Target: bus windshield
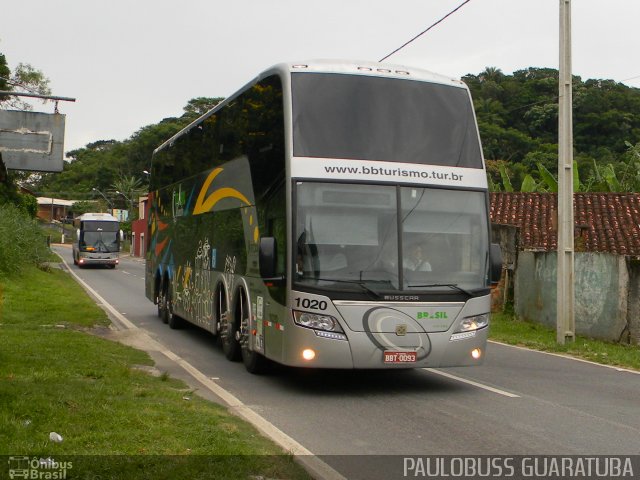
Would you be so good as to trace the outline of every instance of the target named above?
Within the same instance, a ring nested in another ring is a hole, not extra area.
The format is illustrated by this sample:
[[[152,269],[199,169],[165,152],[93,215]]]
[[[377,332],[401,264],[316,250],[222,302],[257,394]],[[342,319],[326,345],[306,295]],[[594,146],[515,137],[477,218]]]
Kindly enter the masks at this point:
[[[103,253],[119,252],[119,236],[118,232],[108,231],[84,231],[81,236],[79,246],[80,251]]]
[[[483,169],[478,135],[470,98],[467,90],[452,85],[360,75],[317,73],[293,73],[292,78],[293,131],[294,156],[306,157],[372,160],[476,168]]]
[[[486,199],[484,192],[398,186],[297,182],[295,192],[296,202],[294,238],[296,254],[294,278],[299,286],[334,290],[362,292],[364,288],[376,291],[430,292],[451,289],[468,291],[487,288],[488,254],[488,227]]]

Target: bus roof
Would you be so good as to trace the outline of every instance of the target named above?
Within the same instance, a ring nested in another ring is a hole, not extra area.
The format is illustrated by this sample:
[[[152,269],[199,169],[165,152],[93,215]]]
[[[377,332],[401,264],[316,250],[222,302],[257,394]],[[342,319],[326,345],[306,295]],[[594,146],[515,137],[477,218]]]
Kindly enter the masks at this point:
[[[392,78],[436,83],[461,88],[467,89],[466,84],[460,80],[418,68],[399,65],[367,61],[343,60],[329,60],[320,59],[307,61],[279,63],[265,70],[244,85],[215,106],[165,141],[154,150],[153,154],[165,148],[217,110],[222,108],[247,89],[270,75],[300,72],[348,74]]]
[[[116,222],[119,220],[112,215],[107,213],[85,213],[76,218],[80,221],[111,221]]]
[[[325,60],[316,60],[296,62],[289,62],[276,65],[264,73],[268,74],[275,70],[295,72],[330,73],[345,74],[352,74],[374,76],[422,81],[450,85],[465,88],[465,84],[461,80],[449,77],[429,71],[417,68],[402,65],[363,61]]]

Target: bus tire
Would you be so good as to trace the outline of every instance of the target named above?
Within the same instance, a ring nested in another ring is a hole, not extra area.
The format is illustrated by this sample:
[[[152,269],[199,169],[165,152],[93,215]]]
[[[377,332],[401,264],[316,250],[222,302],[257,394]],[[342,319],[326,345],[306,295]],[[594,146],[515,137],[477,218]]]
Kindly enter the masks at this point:
[[[162,319],[162,303],[160,285],[160,281],[158,277],[156,277],[155,282],[154,290],[155,296],[155,303],[157,306],[157,316]]]
[[[163,323],[167,324],[169,322],[169,318],[171,314],[170,311],[170,305],[169,307],[170,302],[168,292],[168,286],[163,288],[159,297],[160,301],[159,305],[160,311],[160,317]]]
[[[261,374],[267,371],[269,360],[261,354],[255,351],[251,350],[247,347],[242,347],[241,352],[243,362],[246,369],[249,373],[256,374]]]
[[[174,313],[170,312],[169,317],[168,324],[171,329],[181,329],[184,325],[184,320],[180,317]]]
[[[222,346],[221,337],[222,321],[224,313],[227,309],[226,291],[221,284],[217,286],[215,293],[213,324],[211,326],[211,330],[214,336],[214,341],[216,346],[220,347]]]
[[[245,294],[241,294],[238,300],[239,303],[235,315],[240,326],[240,335],[241,357],[247,371],[253,374],[261,374],[266,370],[267,364],[267,360],[263,355],[249,347],[251,334],[250,329],[249,313],[248,302]]]
[[[229,318],[228,311],[222,322],[222,330],[220,334],[222,348],[226,358],[231,361],[236,361],[240,360],[241,354],[241,347],[236,335],[239,329],[239,323],[233,319]]]

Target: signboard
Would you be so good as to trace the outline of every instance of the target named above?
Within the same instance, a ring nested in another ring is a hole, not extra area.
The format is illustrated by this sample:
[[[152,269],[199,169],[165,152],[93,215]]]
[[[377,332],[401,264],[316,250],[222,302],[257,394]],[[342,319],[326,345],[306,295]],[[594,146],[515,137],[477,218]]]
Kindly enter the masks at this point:
[[[63,152],[65,121],[65,115],[56,113],[52,114],[24,111],[0,110],[0,156],[7,169],[49,172],[60,172],[63,168]]]
[[[111,211],[113,216],[117,218],[119,222],[124,222],[128,221],[128,210],[116,209],[112,209]]]

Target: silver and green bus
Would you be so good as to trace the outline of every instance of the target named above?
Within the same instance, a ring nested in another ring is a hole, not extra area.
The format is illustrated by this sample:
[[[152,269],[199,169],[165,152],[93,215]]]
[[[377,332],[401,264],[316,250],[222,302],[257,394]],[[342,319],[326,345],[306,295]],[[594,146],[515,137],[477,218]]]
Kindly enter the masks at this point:
[[[346,369],[381,369],[478,365],[483,359],[487,340],[491,285],[498,278],[502,264],[498,247],[490,244],[489,197],[480,141],[469,89],[460,81],[413,68],[374,63],[343,63],[316,61],[275,65],[158,147],[152,158],[150,204],[146,257],[146,296],[158,306],[158,315],[174,329],[186,320],[219,336],[226,358],[243,361],[249,372],[261,372],[268,360],[289,366]]]
[[[72,247],[72,251],[74,264],[80,267],[91,265],[103,265],[114,269],[119,262],[120,245],[123,234],[119,227],[119,222],[117,218],[107,213],[86,213],[74,218],[75,235]]]

